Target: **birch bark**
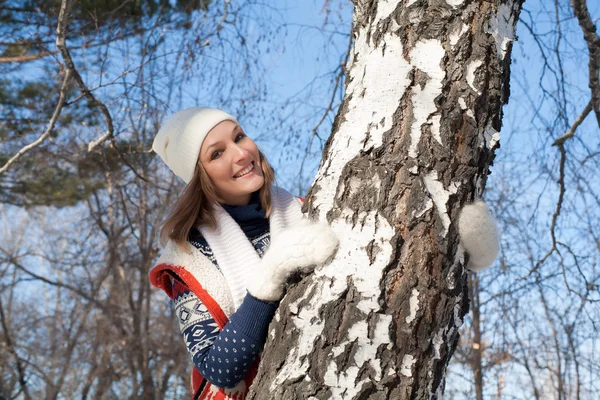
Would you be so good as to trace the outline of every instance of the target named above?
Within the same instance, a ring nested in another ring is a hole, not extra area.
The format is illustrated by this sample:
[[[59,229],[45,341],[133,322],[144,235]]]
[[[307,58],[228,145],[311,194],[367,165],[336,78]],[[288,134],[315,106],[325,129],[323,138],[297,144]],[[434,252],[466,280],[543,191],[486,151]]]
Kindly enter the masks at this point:
[[[345,95],[323,154],[324,158],[304,204],[311,217],[328,220],[340,239],[341,246],[334,260],[289,290],[271,327],[260,370],[248,398],[253,399],[441,399],[446,368],[457,344],[459,327],[469,308],[465,252],[460,247],[454,222],[462,205],[481,195],[499,138],[503,105],[508,101],[510,53],[522,0],[404,0],[356,0],[353,21],[354,47],[347,68]]]

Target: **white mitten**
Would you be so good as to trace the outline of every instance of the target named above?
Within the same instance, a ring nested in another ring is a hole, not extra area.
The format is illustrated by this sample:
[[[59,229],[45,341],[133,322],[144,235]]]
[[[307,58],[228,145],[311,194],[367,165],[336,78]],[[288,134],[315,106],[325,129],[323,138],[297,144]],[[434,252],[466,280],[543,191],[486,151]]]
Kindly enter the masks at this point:
[[[460,213],[458,223],[458,230],[460,239],[463,246],[469,255],[469,261],[467,268],[474,271],[479,271],[487,268],[492,265],[499,252],[499,235],[496,223],[487,206],[483,201],[480,200],[474,203],[464,206]]]
[[[259,299],[266,301],[276,301],[281,299],[285,290],[286,282],[290,275],[302,269],[307,270],[324,263],[334,254],[339,242],[336,236],[327,223],[314,223],[306,222],[301,225],[284,230],[272,239],[270,246],[261,261],[262,266],[261,273],[253,277],[252,281],[248,283],[247,289],[250,294]]]

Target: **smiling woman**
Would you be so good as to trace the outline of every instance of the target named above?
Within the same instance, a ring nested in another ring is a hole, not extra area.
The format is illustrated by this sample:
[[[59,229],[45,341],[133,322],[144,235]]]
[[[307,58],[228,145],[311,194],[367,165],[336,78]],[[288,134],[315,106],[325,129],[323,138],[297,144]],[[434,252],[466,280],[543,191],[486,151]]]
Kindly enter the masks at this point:
[[[257,370],[259,356],[266,340],[268,326],[284,293],[287,279],[293,272],[322,264],[334,254],[338,242],[328,225],[311,223],[302,214],[299,200],[283,189],[273,187],[274,172],[254,141],[248,137],[234,117],[220,110],[205,108],[190,108],[177,113],[166,121],[154,140],[153,148],[172,171],[186,182],[187,186],[174,206],[161,231],[166,246],[158,262],[150,271],[150,280],[154,286],[163,289],[173,301],[184,341],[193,360],[192,395],[194,399],[244,399]]]

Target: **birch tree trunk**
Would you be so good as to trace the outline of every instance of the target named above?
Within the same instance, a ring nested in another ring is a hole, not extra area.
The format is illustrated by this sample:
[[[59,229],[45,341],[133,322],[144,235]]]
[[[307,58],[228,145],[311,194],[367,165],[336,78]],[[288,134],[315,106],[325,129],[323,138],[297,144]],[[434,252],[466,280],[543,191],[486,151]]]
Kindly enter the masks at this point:
[[[458,341],[458,329],[469,308],[466,257],[459,244],[455,222],[461,206],[481,195],[499,138],[503,105],[508,100],[510,52],[522,0],[378,0],[356,0],[353,21],[354,48],[347,66],[346,93],[324,151],[324,158],[304,205],[312,218],[327,219],[342,242],[334,260],[288,291],[270,331],[259,372],[249,399],[408,399],[441,398],[446,368]]]

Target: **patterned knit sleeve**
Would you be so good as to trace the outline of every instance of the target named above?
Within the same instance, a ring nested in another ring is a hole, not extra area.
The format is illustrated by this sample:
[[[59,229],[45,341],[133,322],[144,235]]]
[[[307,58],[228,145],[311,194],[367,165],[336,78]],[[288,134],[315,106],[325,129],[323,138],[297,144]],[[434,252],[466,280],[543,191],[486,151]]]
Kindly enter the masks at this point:
[[[279,304],[259,300],[248,294],[236,312],[232,314],[229,322],[220,331],[215,321],[199,298],[180,281],[172,279],[176,315],[179,317],[180,330],[187,348],[191,355],[194,364],[202,375],[212,384],[221,387],[231,388],[236,386],[243,378],[262,349],[266,340],[269,325]]]

